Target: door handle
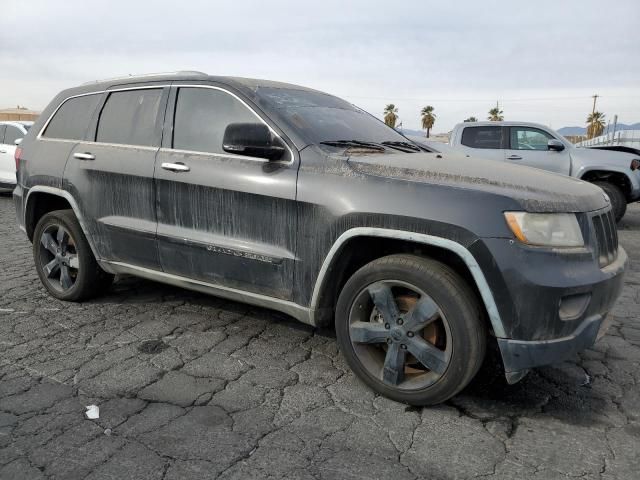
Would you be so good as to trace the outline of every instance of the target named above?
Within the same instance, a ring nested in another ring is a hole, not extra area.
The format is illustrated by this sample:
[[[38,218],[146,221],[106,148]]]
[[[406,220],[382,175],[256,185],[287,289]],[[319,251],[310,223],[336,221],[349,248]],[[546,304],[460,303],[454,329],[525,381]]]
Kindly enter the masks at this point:
[[[0,150],[0,153],[7,153],[7,150]]]
[[[507,159],[512,160],[521,160],[522,158],[521,156],[515,155],[511,155],[507,157]]]
[[[175,172],[186,172],[190,171],[190,167],[181,162],[177,162],[175,163],[162,163],[161,166],[163,169]]]
[[[95,160],[95,156],[93,154],[86,152],[87,153],[82,153],[78,152],[73,154],[74,158],[81,160]]]

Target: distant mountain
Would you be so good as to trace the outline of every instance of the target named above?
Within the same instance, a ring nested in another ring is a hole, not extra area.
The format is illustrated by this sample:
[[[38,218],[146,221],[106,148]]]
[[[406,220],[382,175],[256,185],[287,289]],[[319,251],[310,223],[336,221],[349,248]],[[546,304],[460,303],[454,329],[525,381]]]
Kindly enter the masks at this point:
[[[564,136],[575,136],[586,135],[586,127],[573,126],[569,127],[563,127],[557,130],[558,133]],[[629,125],[620,123],[616,124],[616,131],[627,130],[640,130],[640,122]],[[612,131],[613,125],[609,125],[610,131]]]

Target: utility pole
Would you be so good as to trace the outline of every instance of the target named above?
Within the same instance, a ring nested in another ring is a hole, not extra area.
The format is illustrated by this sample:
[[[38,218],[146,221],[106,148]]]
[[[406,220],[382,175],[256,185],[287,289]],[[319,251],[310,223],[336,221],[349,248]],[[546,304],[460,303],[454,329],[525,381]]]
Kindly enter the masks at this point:
[[[599,96],[598,94],[595,94],[591,97],[594,99],[593,104],[592,114],[594,114],[595,113],[596,101]]]

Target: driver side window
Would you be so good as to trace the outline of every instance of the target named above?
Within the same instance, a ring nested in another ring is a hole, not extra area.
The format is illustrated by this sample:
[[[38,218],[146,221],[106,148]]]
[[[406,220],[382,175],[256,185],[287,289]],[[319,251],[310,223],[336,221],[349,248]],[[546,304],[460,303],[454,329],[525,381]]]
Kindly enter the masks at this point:
[[[554,137],[540,129],[528,127],[511,127],[511,137],[510,141],[512,150],[531,150],[548,151],[548,141],[554,139]]]

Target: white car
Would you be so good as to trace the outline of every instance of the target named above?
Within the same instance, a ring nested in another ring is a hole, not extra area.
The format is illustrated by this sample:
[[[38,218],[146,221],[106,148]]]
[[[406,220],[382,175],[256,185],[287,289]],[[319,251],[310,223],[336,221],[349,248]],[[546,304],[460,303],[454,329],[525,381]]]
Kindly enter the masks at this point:
[[[16,185],[16,168],[14,156],[17,146],[33,124],[31,121],[2,121],[0,124],[0,192],[13,191]]]
[[[607,195],[612,205],[617,222],[624,216],[628,203],[640,201],[640,157],[633,151],[615,151],[576,147],[558,133],[546,126],[529,122],[502,121],[504,122],[464,122],[455,126],[450,137],[450,146],[464,155],[528,166],[574,177],[598,185]]]

